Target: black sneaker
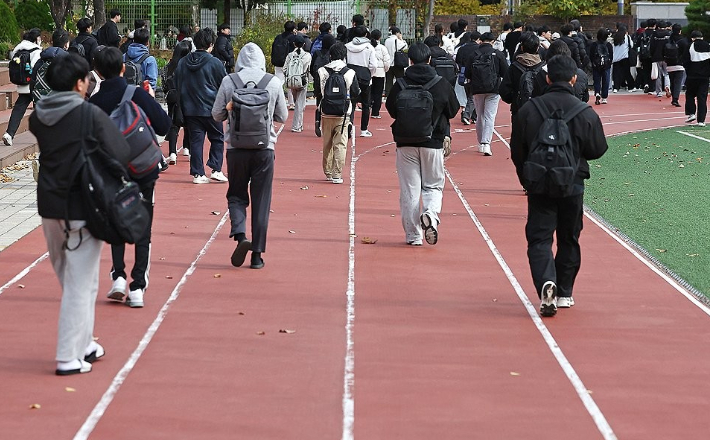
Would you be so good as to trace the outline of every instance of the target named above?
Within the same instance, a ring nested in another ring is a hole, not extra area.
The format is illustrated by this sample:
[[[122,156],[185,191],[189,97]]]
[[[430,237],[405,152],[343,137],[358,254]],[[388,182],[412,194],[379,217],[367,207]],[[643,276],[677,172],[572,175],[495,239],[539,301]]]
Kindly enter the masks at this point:
[[[437,226],[438,226],[429,214],[425,212],[420,216],[420,220],[421,226],[424,232],[424,236],[427,243],[431,245],[435,245],[438,241],[438,233]]]
[[[556,315],[557,311],[557,287],[555,283],[551,281],[548,281],[544,283],[540,293],[541,300],[540,307],[540,313],[542,317],[552,317]]]
[[[231,264],[235,267],[239,267],[243,264],[247,254],[247,252],[251,250],[251,241],[244,239],[239,241],[232,254],[231,259]]]
[[[253,252],[251,256],[251,261],[250,268],[253,269],[262,269],[264,266],[264,260],[260,257],[261,253],[255,253]]]
[[[315,126],[315,133],[317,137],[321,137],[322,135],[320,123],[320,121],[316,121]]]
[[[643,89],[644,93],[648,93],[650,89],[651,88],[647,85],[645,85]]]
[[[468,125],[467,126],[471,124],[471,123],[470,119],[463,117],[462,116],[461,121],[464,125]]]
[[[161,173],[167,170],[169,166],[167,161],[166,160],[164,156],[160,161],[158,165],[159,169],[160,174]]]

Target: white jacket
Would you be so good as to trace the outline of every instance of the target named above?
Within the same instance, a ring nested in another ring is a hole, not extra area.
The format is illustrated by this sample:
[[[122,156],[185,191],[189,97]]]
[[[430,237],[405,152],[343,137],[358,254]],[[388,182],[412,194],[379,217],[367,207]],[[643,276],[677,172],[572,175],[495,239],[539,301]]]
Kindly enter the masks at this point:
[[[28,50],[37,49],[30,53],[30,58],[31,66],[34,67],[38,60],[39,61],[42,48],[34,42],[31,42],[27,40],[23,40],[16,45],[11,54],[10,59],[12,59],[17,51],[22,50]],[[31,94],[30,85],[18,85],[17,90],[19,94]]]
[[[391,59],[388,51],[386,47],[382,44],[378,44],[375,48],[375,54],[377,61],[377,68],[372,77],[383,77],[384,79],[386,73],[389,69],[391,65]]]
[[[346,63],[342,60],[335,60],[318,69],[318,74],[320,78],[321,96],[325,96],[325,88],[327,80],[330,76],[327,70],[327,68],[337,72],[346,67]],[[343,74],[348,90],[349,91],[356,77],[354,70],[350,69]],[[352,101],[350,101],[347,112],[347,116],[351,115],[352,107]],[[322,118],[330,117],[335,118],[339,118],[342,116],[330,116],[323,113]]]
[[[385,46],[389,53],[391,60],[394,60],[394,53],[399,50],[405,51],[408,50],[408,46],[407,42],[399,38],[395,35],[390,35],[385,42]]]
[[[372,75],[375,74],[377,67],[377,59],[375,54],[375,50],[368,39],[364,37],[355,37],[352,41],[346,44],[347,54],[347,64],[359,66],[367,67]]]

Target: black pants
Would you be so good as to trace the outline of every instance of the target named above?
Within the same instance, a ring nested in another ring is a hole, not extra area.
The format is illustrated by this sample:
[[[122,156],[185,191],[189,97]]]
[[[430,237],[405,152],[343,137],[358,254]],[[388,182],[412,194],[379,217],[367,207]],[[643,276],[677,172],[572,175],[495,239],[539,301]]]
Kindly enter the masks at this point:
[[[252,206],[251,212],[252,252],[265,252],[272,191],[275,155],[274,150],[264,149],[259,150],[229,149],[227,153],[227,161],[229,185],[227,196],[231,225],[230,238],[240,233],[246,234],[246,224],[247,214],[246,210],[250,203],[250,195]]]
[[[655,91],[655,80],[651,81],[651,73],[653,61],[649,60],[642,60],[641,63],[642,68],[637,74],[637,87],[642,89],[646,86],[649,87],[648,91],[651,92]]]
[[[175,123],[176,119],[181,119],[184,126],[184,119],[178,104],[168,105],[168,116],[172,119],[173,123],[166,137],[169,147],[169,154],[177,154],[177,140],[180,126]],[[189,136],[185,127],[183,130],[183,141],[182,143],[183,149],[189,149]],[[180,113],[180,116],[176,115],[176,111]]]
[[[130,281],[129,290],[144,289],[148,286],[150,257],[152,226],[154,206],[154,192],[156,180],[152,179],[151,180],[139,183],[140,189],[144,199],[144,205],[148,211],[150,220],[148,226],[141,237],[134,245],[134,264],[131,274],[132,281]],[[126,266],[124,261],[125,249],[125,244],[119,245],[111,245],[112,263],[111,273],[113,281],[120,277],[127,279],[125,270]]]
[[[543,285],[547,281],[554,281],[558,287],[558,297],[570,297],[573,293],[573,285],[581,264],[581,256],[579,242],[579,237],[582,229],[583,199],[583,194],[579,195],[563,198],[550,198],[542,196],[528,195],[528,218],[525,231],[528,244],[528,257],[535,288],[539,296]],[[553,255],[552,247],[553,243],[553,233],[557,237],[557,252]]]
[[[707,114],[707,103],[708,87],[709,83],[708,78],[699,79],[693,78],[688,78],[686,81],[686,90],[685,115],[692,115],[696,114],[696,98],[697,100],[697,122],[704,122]]]
[[[353,111],[356,107],[356,103],[360,103],[362,108],[361,117],[361,122],[360,126],[361,130],[367,130],[368,128],[370,116],[370,102],[371,90],[370,85],[363,86],[363,84],[359,84],[361,92],[357,99],[353,100]],[[356,112],[354,110],[349,117],[354,126],[354,117]]]
[[[391,89],[393,85],[395,80],[404,76],[404,68],[400,67],[391,66],[389,70],[386,72],[385,83],[385,95],[388,96]]]
[[[371,96],[372,116],[379,116],[382,103],[382,99],[385,82],[385,77],[373,77],[371,87]]]
[[[315,121],[317,126],[320,126],[321,118],[320,104],[322,100],[322,95],[318,92],[314,92],[314,96],[316,100]]]
[[[677,71],[669,72],[670,86],[672,98],[672,102],[678,102],[680,94],[682,87],[683,77],[685,72],[683,70]]]
[[[19,94],[17,99],[14,104],[8,124],[6,131],[11,137],[14,137],[21,123],[23,117],[29,105],[32,101],[32,93],[24,94]]]
[[[626,86],[630,90],[635,87],[635,81],[630,71],[630,66],[629,59],[625,58],[613,64],[613,89],[619,90]]]

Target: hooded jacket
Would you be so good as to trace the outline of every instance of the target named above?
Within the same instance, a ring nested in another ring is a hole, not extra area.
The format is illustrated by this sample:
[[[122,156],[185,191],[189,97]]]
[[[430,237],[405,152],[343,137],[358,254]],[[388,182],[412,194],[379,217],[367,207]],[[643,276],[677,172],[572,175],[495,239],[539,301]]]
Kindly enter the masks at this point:
[[[583,68],[582,61],[580,57],[580,51],[579,46],[575,40],[570,36],[560,36],[560,40],[565,42],[569,48],[571,52],[571,56],[575,61],[578,68]]]
[[[90,106],[93,119],[93,135],[101,148],[124,165],[128,163],[130,148],[121,133],[101,109],[85,102],[82,96],[72,90],[71,92],[54,92],[35,104],[35,110],[29,118],[29,129],[37,139],[40,153],[39,161],[40,167],[37,190],[38,214],[44,218],[60,219],[81,220],[85,219],[80,191],[70,180],[74,162],[82,146],[82,118],[81,105]]]
[[[185,116],[202,117],[211,117],[218,89],[227,74],[222,62],[204,50],[199,50],[189,54],[181,59],[174,74],[176,88],[179,92],[181,108]]]
[[[518,110],[518,95],[520,88],[520,82],[523,72],[519,67],[529,70],[539,69],[540,72],[545,64],[537,54],[522,53],[518,55],[507,71],[500,84],[499,93],[503,101],[510,104],[510,110],[512,115],[516,114]],[[544,88],[546,84],[540,84],[540,77],[536,75],[535,82],[535,86]]]
[[[471,79],[471,67],[475,57],[484,55],[493,54],[493,60],[497,74],[497,80],[495,89],[487,94],[499,94],[499,90],[502,78],[506,75],[509,67],[507,60],[502,52],[495,50],[489,42],[481,43],[469,59],[467,64],[465,64],[466,68],[465,74],[467,78]]]
[[[379,43],[374,48],[375,52],[375,56],[377,61],[377,68],[373,76],[378,77],[384,78],[392,63],[389,52],[383,44]]]
[[[222,79],[211,110],[211,115],[216,121],[220,122],[228,119],[227,103],[231,102],[235,86],[231,78],[238,75],[245,84],[250,81],[258,83],[266,73],[266,66],[265,57],[260,47],[253,43],[247,43],[239,52],[236,62],[236,72]],[[283,89],[283,82],[278,78],[273,76],[265,88],[269,93],[269,102],[268,111],[273,122],[285,122],[288,116],[288,111]],[[272,123],[268,149],[274,150],[277,139],[275,127]],[[230,136],[225,136],[225,141],[228,149],[233,149],[229,143]],[[225,135],[231,130],[229,122]]]
[[[438,149],[442,149],[444,138],[450,134],[450,119],[456,116],[459,108],[459,103],[453,88],[447,81],[442,78],[429,90],[434,99],[432,115],[432,121],[435,123],[431,139],[427,142],[415,145],[403,145],[397,144],[397,147],[404,146],[411,146]],[[424,85],[436,76],[436,70],[428,64],[421,63],[412,65],[406,69],[403,80],[408,84]],[[390,116],[395,119],[408,117],[397,113],[397,97],[402,90],[399,83],[395,82],[387,98],[385,105]]]
[[[384,44],[388,51],[390,56],[390,60],[394,60],[394,53],[399,50],[404,51],[408,51],[408,45],[406,41],[400,38],[396,35],[391,35],[385,40]]]
[[[598,115],[589,107],[573,118],[568,124],[570,135],[574,138],[580,154],[580,162],[576,179],[577,190],[574,195],[578,195],[584,192],[584,179],[590,178],[588,160],[598,159],[607,151],[608,147],[601,121]],[[530,148],[535,140],[544,121],[542,116],[533,104],[526,104],[520,108],[516,116],[510,144],[511,152],[511,158],[516,168],[516,172],[521,183],[523,182],[523,166],[528,157]],[[537,98],[552,112],[558,109],[565,110],[570,109],[580,102],[575,98],[573,88],[569,83],[557,82],[549,86],[545,94]]]
[[[364,37],[355,37],[353,40],[345,45],[347,50],[347,63],[349,67],[355,70],[358,80],[362,84],[369,83],[372,76],[376,73],[377,67],[377,59],[375,54],[375,50],[368,39]]]
[[[671,31],[664,29],[657,29],[651,38],[650,48],[651,52],[651,60],[654,62],[659,62],[664,61],[663,50],[664,46],[668,41],[671,35]]]
[[[144,76],[143,80],[148,80],[152,88],[155,90],[157,86],[158,67],[156,59],[152,56],[148,56],[141,64],[142,72]],[[145,54],[149,54],[149,50],[147,46],[139,43],[132,43],[128,48],[126,53],[124,56],[124,62],[128,60],[136,62]]]
[[[30,54],[30,62],[34,72],[34,67],[40,59],[42,50],[40,46],[33,42],[27,40],[23,40],[17,44],[11,53],[10,59],[12,59],[17,52],[21,50],[28,50],[32,51]],[[30,86],[29,84],[27,85],[18,85],[17,88],[18,93],[23,94],[27,94],[31,93]]]
[[[577,44],[578,49],[579,53],[579,58],[582,64],[580,67],[583,69],[590,64],[591,55],[587,51],[590,44],[586,36],[581,32],[577,32],[573,31],[570,36]]]
[[[688,79],[695,80],[702,80],[707,81],[710,76],[710,43],[702,39],[695,39],[690,46],[686,60],[684,65]]]
[[[583,69],[578,68],[576,73],[577,79],[573,87],[574,95],[583,102],[589,102],[589,93],[588,89],[589,83],[589,77]],[[547,82],[547,65],[544,65],[538,74],[538,78],[535,83],[535,87],[533,91],[533,97],[539,96],[545,93],[550,86]]]
[[[678,47],[678,56],[676,64],[667,64],[667,69],[668,73],[681,71],[685,70],[683,64],[683,60],[687,58],[687,54],[689,49],[689,43],[687,39],[680,34],[671,34],[670,40],[675,42]]]

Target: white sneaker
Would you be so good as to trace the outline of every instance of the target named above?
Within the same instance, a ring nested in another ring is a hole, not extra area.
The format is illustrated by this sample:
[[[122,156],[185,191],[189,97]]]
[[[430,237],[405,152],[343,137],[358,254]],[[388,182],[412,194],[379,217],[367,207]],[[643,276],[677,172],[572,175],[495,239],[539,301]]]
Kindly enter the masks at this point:
[[[101,358],[105,355],[105,349],[101,345],[96,342],[92,340],[89,345],[85,351],[84,357],[84,361],[92,363]]]
[[[190,152],[188,148],[183,148],[182,151],[182,155],[185,156],[190,156]]]
[[[3,141],[6,146],[12,146],[13,142],[13,138],[7,133],[8,132],[4,133],[2,137]]]
[[[343,183],[343,179],[341,178],[332,178],[332,183],[337,184],[341,184]]]
[[[541,297],[540,310],[541,316],[546,317],[550,317],[554,316],[557,312],[557,303],[558,299],[556,294],[557,288],[556,284],[552,281],[548,281],[543,284],[541,291]]]
[[[482,144],[481,147],[482,153],[486,156],[492,156],[492,152],[491,149],[490,144]]]
[[[370,131],[366,130],[362,130],[360,136],[363,137],[372,137],[373,135]]]
[[[693,115],[687,115],[685,122],[688,123],[694,121],[696,118],[695,114],[691,114]]]
[[[575,305],[575,301],[574,301],[573,297],[558,297],[557,300],[557,307],[560,308],[569,308]]]
[[[210,177],[213,180],[215,180],[219,182],[228,182],[228,178],[220,171],[213,171]]]
[[[639,90],[640,89],[634,88],[632,88],[628,90],[629,93],[633,93]]]
[[[701,127],[705,127],[706,125],[706,123],[704,122],[699,122],[698,121],[697,126]]]
[[[113,281],[112,287],[108,294],[107,293],[107,298],[117,301],[123,301],[124,297],[126,293],[127,284],[126,279],[122,277],[118,277],[117,279]]]
[[[303,127],[299,127],[301,128],[292,128],[291,131],[295,133],[299,133],[303,131]]]
[[[143,289],[138,289],[134,290],[131,290],[128,295],[126,302],[127,305],[132,308],[140,308],[144,307],[144,294]]]
[[[604,98],[601,100],[601,104],[607,104],[607,99]]]
[[[209,179],[204,175],[195,175],[193,179],[193,183],[196,184],[205,184],[209,183]]]
[[[613,89],[612,92],[614,93],[618,93],[618,89]]]
[[[174,153],[170,153],[168,161],[169,165],[175,165],[177,161],[177,155]]]

